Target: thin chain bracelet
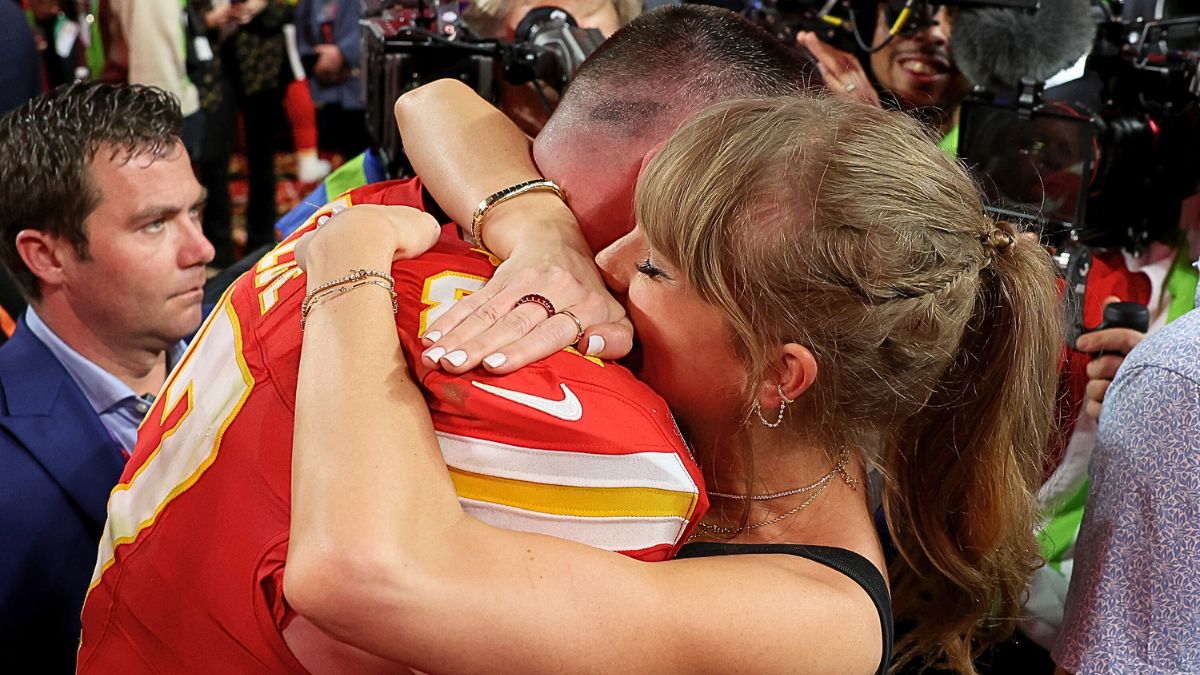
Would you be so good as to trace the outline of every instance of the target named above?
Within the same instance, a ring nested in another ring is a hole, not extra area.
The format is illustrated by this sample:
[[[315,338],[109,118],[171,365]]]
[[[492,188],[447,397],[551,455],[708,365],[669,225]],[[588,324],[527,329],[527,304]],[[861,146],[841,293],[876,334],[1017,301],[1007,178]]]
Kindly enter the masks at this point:
[[[393,314],[398,313],[398,299],[393,287],[374,279],[366,279],[350,284],[346,284],[326,289],[315,296],[302,307],[300,321],[300,326],[303,332],[306,324],[307,317],[314,308],[328,299],[338,297],[355,289],[369,285],[378,286],[388,291],[391,301]]]
[[[389,275],[378,271],[362,269],[353,269],[346,275],[321,284],[306,294],[302,302],[301,309],[302,315],[306,313],[306,309],[318,295],[330,288],[363,280],[372,277],[380,279],[387,284],[388,288],[394,291],[394,279]]]

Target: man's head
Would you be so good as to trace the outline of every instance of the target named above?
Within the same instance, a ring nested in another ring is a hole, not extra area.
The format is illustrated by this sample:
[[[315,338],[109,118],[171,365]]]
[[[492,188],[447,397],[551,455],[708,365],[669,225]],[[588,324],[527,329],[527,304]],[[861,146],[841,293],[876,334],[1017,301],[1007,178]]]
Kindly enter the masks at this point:
[[[811,92],[821,81],[808,58],[732,12],[698,5],[674,5],[641,15],[604,42],[580,68],[555,112],[534,143],[534,159],[543,174],[561,184],[591,246],[596,252],[632,229],[634,187],[644,158],[682,123],[715,101],[744,96],[796,95]]]
[[[883,48],[871,55],[870,64],[874,76],[881,85],[898,97],[905,106],[916,108],[932,107],[950,111],[957,106],[970,88],[970,83],[956,66],[949,48],[949,41],[953,20],[953,10],[942,5],[936,12],[921,20],[929,20],[930,25],[909,36],[897,35]],[[896,2],[879,2],[873,44],[878,46],[888,39],[889,30],[894,21],[894,13],[889,6]]]
[[[0,121],[0,200],[6,207],[0,214],[0,259],[27,299],[40,311],[67,313],[99,336],[159,349],[190,334],[198,326],[205,265],[214,253],[200,231],[198,212],[204,197],[179,138],[182,119],[178,105],[168,93],[149,87],[83,83],[63,86],[25,104]]]

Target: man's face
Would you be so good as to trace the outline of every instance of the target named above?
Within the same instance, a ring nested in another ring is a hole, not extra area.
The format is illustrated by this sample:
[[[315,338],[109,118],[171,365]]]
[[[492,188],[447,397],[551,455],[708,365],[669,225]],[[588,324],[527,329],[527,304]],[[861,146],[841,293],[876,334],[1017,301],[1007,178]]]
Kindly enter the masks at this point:
[[[910,37],[898,35],[885,47],[872,55],[870,63],[875,78],[909,107],[933,107],[948,109],[956,107],[970,88],[970,84],[954,64],[948,45],[952,22],[951,12],[943,5],[933,17],[937,23]],[[883,3],[880,2],[873,45],[880,45],[887,39],[890,26]]]
[[[543,175],[559,184],[565,192],[568,204],[575,215],[592,251],[598,252],[634,229],[633,198],[638,174],[643,157],[658,139],[637,138],[614,142],[613,136],[588,123],[575,124],[564,120],[579,119],[575,114],[560,115],[557,111],[535,140],[533,151],[535,162]],[[568,97],[562,106],[570,106],[572,100]]]
[[[202,233],[199,214],[204,192],[194,176],[186,150],[180,144],[164,158],[142,153],[129,158],[120,153],[114,158],[110,147],[102,145],[88,168],[92,184],[100,196],[99,204],[84,222],[89,257],[81,260],[71,248],[64,256],[62,292],[72,311],[101,337],[121,345],[159,351],[194,332],[200,322],[206,264],[213,259],[214,249]]]

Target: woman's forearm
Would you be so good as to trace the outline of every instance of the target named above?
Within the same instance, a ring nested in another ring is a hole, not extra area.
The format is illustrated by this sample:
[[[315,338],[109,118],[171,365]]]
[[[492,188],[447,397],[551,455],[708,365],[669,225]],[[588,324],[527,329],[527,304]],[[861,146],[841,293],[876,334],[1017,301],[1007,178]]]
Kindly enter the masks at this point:
[[[429,531],[441,531],[463,517],[440,454],[425,402],[404,361],[394,323],[390,298],[381,287],[365,286],[318,304],[307,317],[296,399],[296,420],[293,462],[291,534],[285,594],[299,612],[325,628],[355,601],[351,598],[321,596],[332,575],[388,580],[380,571],[405,556],[397,549],[403,544],[419,545]],[[392,266],[389,251],[347,241],[350,235],[321,250],[311,250],[307,262],[309,290],[358,268],[386,271]],[[389,593],[386,582],[371,589],[384,598]],[[371,224],[362,222],[364,233]]]
[[[478,96],[474,90],[457,80],[442,79],[405,93],[395,103],[395,115],[407,156],[418,176],[443,209],[455,222],[469,224],[475,207],[482,198],[511,185],[540,177],[532,158],[530,140],[500,111]]]
[[[450,218],[468,227],[476,207],[486,196],[516,184],[541,177],[532,157],[530,139],[500,111],[479,97],[474,90],[456,80],[444,79],[428,84],[404,94],[395,105],[395,115],[405,147],[405,153],[426,188]],[[484,237],[490,249],[504,260],[521,241],[547,237],[572,248],[587,249],[573,216],[557,196],[544,192],[533,192],[499,206],[489,213]]]

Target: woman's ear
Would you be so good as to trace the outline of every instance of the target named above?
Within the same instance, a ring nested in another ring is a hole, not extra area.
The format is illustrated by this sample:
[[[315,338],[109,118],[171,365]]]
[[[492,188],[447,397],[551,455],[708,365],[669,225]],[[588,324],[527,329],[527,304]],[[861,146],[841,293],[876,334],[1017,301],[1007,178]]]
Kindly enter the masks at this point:
[[[761,385],[760,402],[764,407],[778,406],[780,392],[789,402],[798,398],[815,383],[818,373],[818,367],[815,357],[809,349],[796,343],[786,343],[782,348],[776,361],[769,370]]]

